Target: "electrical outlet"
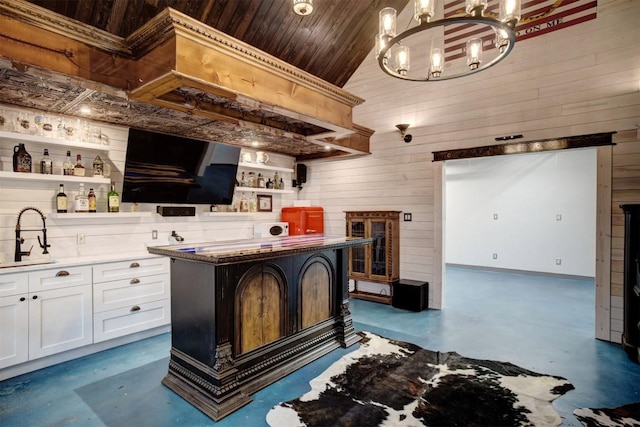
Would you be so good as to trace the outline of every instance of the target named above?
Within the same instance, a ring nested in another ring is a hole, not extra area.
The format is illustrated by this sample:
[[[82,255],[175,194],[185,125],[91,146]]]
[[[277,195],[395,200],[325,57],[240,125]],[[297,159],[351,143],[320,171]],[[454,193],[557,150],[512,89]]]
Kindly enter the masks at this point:
[[[155,240],[158,238],[158,234],[157,230],[152,230],[152,239]]]
[[[412,220],[412,214],[410,213],[404,213],[404,221],[407,222],[413,221]]]
[[[85,244],[85,234],[83,233],[78,233],[77,236],[77,244]]]
[[[493,257],[494,261],[496,259],[498,259],[498,254],[497,253],[493,253]]]
[[[556,265],[561,265],[562,260],[558,258],[557,260],[556,258]]]

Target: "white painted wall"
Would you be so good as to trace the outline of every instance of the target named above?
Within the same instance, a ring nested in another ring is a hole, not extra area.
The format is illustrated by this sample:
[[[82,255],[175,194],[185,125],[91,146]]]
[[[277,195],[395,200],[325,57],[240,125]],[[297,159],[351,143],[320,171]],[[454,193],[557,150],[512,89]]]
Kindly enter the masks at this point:
[[[596,149],[585,149],[479,158],[446,162],[446,263],[593,277],[595,273],[596,173]]]

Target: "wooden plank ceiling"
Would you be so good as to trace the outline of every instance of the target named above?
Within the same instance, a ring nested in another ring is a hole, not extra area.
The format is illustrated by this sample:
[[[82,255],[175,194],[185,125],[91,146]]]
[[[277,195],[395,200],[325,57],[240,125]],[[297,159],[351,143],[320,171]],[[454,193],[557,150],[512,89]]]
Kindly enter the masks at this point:
[[[337,86],[343,87],[373,47],[378,24],[377,14],[382,8],[390,6],[399,11],[405,7],[409,0],[315,0],[313,14],[306,16],[299,16],[293,12],[291,0],[54,0],[29,0],[30,2],[65,16],[122,37],[126,37],[167,7],[171,7],[229,35],[245,42],[286,62]]]

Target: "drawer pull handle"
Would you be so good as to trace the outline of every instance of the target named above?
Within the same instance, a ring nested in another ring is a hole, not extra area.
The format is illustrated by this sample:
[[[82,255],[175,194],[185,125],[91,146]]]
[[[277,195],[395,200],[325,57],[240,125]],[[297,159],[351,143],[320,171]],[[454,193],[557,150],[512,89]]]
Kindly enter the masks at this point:
[[[31,297],[33,298],[31,299],[35,300],[39,297],[36,295],[35,295]]]
[[[25,297],[21,297],[20,300],[22,302],[26,300],[26,298]]]
[[[136,278],[132,279],[131,278],[130,284],[138,284],[140,283],[140,279]]]
[[[133,306],[130,311],[132,312],[139,311],[142,309],[137,305],[135,306]]]
[[[140,267],[139,263],[135,262],[134,262],[130,264],[130,268],[136,268]]]
[[[64,270],[63,270],[56,272],[56,277],[70,276],[68,275],[70,275],[68,271]]]

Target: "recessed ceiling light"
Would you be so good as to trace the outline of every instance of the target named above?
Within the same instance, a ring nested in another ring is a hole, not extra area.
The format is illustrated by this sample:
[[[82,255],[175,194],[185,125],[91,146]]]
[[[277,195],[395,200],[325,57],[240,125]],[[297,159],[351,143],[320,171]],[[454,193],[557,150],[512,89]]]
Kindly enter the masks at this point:
[[[261,145],[260,142],[256,141],[254,141],[250,144],[254,147],[259,147]]]
[[[86,106],[82,106],[80,109],[80,113],[83,114],[89,114],[91,113],[91,109],[90,108]]]

